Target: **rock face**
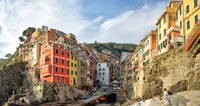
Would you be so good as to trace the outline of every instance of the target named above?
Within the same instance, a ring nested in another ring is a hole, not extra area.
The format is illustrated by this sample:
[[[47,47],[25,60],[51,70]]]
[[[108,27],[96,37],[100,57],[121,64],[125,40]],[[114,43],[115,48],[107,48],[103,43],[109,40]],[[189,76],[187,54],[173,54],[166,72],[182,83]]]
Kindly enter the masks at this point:
[[[79,100],[80,99],[88,94],[86,91],[82,91],[77,89],[73,87],[68,84],[62,83],[57,83],[45,82],[41,82],[34,85],[31,91],[30,91],[24,96],[23,97],[21,96],[15,97],[17,96],[12,96],[6,104],[14,103],[17,104],[35,105],[38,105],[50,102],[56,102],[63,103],[71,101]],[[16,99],[13,99],[14,98]]]
[[[184,92],[179,92],[173,95],[167,96],[162,98],[161,100],[156,98],[155,99],[151,99],[147,100],[144,102],[140,102],[140,104],[140,106],[200,106],[200,91],[182,91]],[[137,104],[139,104],[139,103],[136,103],[133,105],[131,106],[137,106]]]
[[[137,80],[134,84],[134,95],[135,97],[139,96],[140,98],[147,99],[151,98],[159,94],[162,94],[163,89],[166,88],[169,90],[173,93],[189,90],[200,90],[200,55],[199,53],[196,57],[192,57],[191,53],[185,51],[181,48],[178,48],[170,50],[168,52],[158,56],[152,63],[143,70],[140,70],[137,74],[136,78]]]
[[[26,74],[25,67],[27,64],[26,62],[21,62],[8,66],[7,66],[2,70],[0,70],[0,105],[1,105],[5,102],[7,101],[8,97],[10,97],[11,96],[13,91],[16,93],[14,94],[23,93],[24,93],[25,89],[28,89],[30,85],[26,78]]]

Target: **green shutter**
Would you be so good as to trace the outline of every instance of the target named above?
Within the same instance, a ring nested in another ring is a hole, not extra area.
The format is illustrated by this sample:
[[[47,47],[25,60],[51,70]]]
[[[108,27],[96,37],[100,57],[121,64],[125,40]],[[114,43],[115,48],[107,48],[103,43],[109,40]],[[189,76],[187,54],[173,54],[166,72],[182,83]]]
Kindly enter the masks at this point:
[[[198,20],[198,13],[195,17],[195,24]]]
[[[180,21],[180,28],[182,28],[182,21]]]
[[[194,0],[194,9],[198,4],[198,0]]]

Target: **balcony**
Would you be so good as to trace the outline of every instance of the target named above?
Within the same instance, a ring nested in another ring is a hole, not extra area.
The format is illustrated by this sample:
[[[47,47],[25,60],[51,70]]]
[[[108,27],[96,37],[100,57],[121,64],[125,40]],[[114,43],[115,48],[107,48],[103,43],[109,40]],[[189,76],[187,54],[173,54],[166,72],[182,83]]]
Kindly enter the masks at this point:
[[[170,40],[169,44],[175,45],[178,44],[178,45],[183,43],[184,41],[184,37],[182,36],[174,36],[174,38]]]
[[[180,32],[180,28],[177,26],[171,26],[169,30],[168,28],[167,34],[168,36],[171,32],[175,31],[176,32]]]

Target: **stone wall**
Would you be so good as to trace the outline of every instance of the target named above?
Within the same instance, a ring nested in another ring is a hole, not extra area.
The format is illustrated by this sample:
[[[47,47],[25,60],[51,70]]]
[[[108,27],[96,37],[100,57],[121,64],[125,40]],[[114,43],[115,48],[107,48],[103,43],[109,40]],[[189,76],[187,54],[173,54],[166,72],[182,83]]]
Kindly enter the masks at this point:
[[[140,96],[142,98],[147,99],[162,93],[163,89],[166,88],[172,92],[174,93],[176,92],[188,90],[195,90],[200,89],[200,54],[193,58],[191,53],[183,50],[183,48],[175,48],[177,49],[172,49],[165,53],[159,56],[149,65],[142,71],[138,72],[137,76],[136,77],[137,81],[134,84],[134,97]],[[144,74],[142,74],[143,72],[144,70]]]

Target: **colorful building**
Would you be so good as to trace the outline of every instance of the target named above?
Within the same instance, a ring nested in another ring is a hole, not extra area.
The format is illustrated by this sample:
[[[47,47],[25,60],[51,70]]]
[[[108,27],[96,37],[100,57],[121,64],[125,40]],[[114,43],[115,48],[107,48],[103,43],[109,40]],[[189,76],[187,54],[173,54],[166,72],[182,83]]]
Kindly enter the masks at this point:
[[[63,45],[65,44],[60,44],[56,42],[56,30],[52,29],[48,31],[46,37],[46,43],[42,44],[41,47],[40,60],[39,64],[40,74],[41,80],[44,80],[50,82],[55,82],[70,83],[70,49],[67,47]]]
[[[155,57],[156,57],[158,52],[157,51],[157,31],[156,30],[152,30],[150,34],[151,38],[151,48],[150,52],[151,50],[150,62],[150,64]]]
[[[71,54],[70,58],[71,56],[70,61],[70,72],[71,70],[70,77],[70,84],[74,86],[75,85],[76,85],[78,81],[77,78],[77,58],[78,60],[76,52],[76,48],[72,48],[71,50]]]
[[[148,63],[149,64],[151,57],[150,58],[151,54],[151,36],[150,35],[146,37],[141,41],[143,41],[142,45],[143,57],[143,61],[145,67]]]
[[[167,32],[170,28],[172,26],[176,26],[176,12],[181,2],[179,1],[171,1],[169,5],[170,6],[167,6],[165,11],[161,16],[157,22],[156,24],[157,26],[157,39],[158,51],[158,55],[159,55],[166,52],[167,50],[168,52],[168,41]]]
[[[199,21],[200,17],[200,1],[198,0],[184,0],[183,2],[183,6],[185,11],[184,12],[184,31],[186,38],[185,44],[186,50],[194,50],[194,53],[196,53],[200,50],[198,50],[198,45],[197,47],[199,41],[200,31],[200,19]]]
[[[184,30],[185,38],[187,39],[193,28],[197,22],[200,18],[200,0],[183,0],[183,10],[185,11],[182,11],[184,19]]]

